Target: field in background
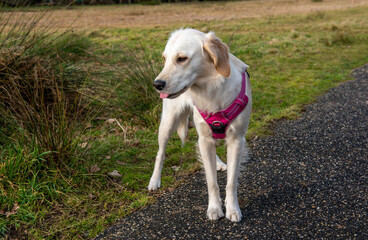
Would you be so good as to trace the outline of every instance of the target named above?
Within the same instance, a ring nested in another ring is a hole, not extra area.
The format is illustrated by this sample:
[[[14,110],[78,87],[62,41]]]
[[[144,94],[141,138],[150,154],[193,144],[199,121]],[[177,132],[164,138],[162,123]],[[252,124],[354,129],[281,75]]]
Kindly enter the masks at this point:
[[[325,0],[322,2],[313,2],[309,0],[283,0],[279,1],[271,0],[264,0],[260,1],[211,2],[191,3],[165,4],[151,6],[137,5],[114,5],[86,7],[82,6],[73,6],[66,9],[61,9],[53,11],[53,17],[59,28],[71,28],[77,30],[91,30],[106,28],[145,27],[160,27],[176,25],[186,25],[217,21],[237,20],[259,18],[265,18],[290,15],[315,13],[321,11],[339,10],[368,5],[368,0]]]
[[[64,74],[74,80],[76,72],[84,73],[89,80],[83,85],[83,94],[96,97],[98,101],[91,104],[101,111],[84,126],[78,137],[76,152],[71,158],[67,170],[60,167],[48,170],[46,165],[30,170],[41,175],[46,168],[48,176],[21,182],[16,176],[25,172],[12,172],[18,182],[11,179],[4,170],[7,163],[1,159],[0,170],[0,181],[7,181],[8,188],[0,182],[1,195],[7,199],[0,208],[0,232],[12,237],[76,239],[92,238],[120,218],[149,204],[164,192],[173,189],[186,176],[199,169],[194,150],[196,132],[191,128],[188,143],[183,149],[177,136],[169,143],[162,182],[164,188],[154,195],[145,191],[153,168],[157,145],[157,130],[160,112],[160,99],[152,89],[151,82],[162,65],[160,54],[171,31],[181,27],[192,27],[204,31],[212,30],[231,47],[231,52],[249,65],[253,90],[253,112],[250,129],[247,138],[251,145],[253,137],[271,134],[270,126],[279,119],[294,118],[300,114],[304,106],[333,86],[350,79],[349,74],[352,69],[368,62],[368,10],[367,1],[339,1],[333,0],[315,3],[308,1],[263,1],[178,4],[154,6],[110,6],[76,7],[51,12],[60,30],[67,28],[71,23],[74,33],[60,42],[55,51],[72,63]],[[11,152],[21,165],[24,158],[41,164],[48,153],[38,153],[25,144],[7,148],[8,142],[1,142],[0,150]],[[223,159],[226,151],[222,146],[217,152]],[[23,17],[31,16],[31,11],[27,11]],[[110,175],[115,169],[120,175]],[[4,154],[0,156],[8,157],[9,153]]]

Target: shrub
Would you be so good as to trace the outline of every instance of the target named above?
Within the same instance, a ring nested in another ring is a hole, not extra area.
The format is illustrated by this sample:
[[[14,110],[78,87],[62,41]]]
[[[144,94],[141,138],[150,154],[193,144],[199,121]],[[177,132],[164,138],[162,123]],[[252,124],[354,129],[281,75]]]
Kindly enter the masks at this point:
[[[63,176],[71,173],[72,160],[77,158],[78,153],[76,151],[79,137],[94,110],[90,108],[89,101],[85,96],[84,87],[89,79],[89,70],[76,64],[79,59],[86,56],[86,51],[91,44],[88,39],[67,31],[61,32],[51,31],[52,22],[50,9],[34,12],[30,19],[26,21],[22,12],[16,10],[11,12],[0,12],[0,186],[0,236],[7,234],[11,238],[19,238],[11,234],[22,225],[33,224],[43,213],[38,211],[43,204],[51,206],[54,200],[61,197],[61,193],[65,193],[70,186]],[[49,22],[47,26],[41,22]]]
[[[26,135],[30,140],[34,141],[44,150],[52,153],[46,158],[58,164],[69,158],[73,148],[77,126],[84,110],[80,90],[86,80],[87,73],[75,70],[68,61],[72,55],[83,55],[83,48],[82,39],[68,32],[60,33],[48,33],[49,27],[38,28],[37,24],[42,19],[50,16],[47,11],[35,12],[33,19],[37,22],[30,23],[24,21],[20,16],[13,26],[2,15],[0,19],[0,25],[5,26],[0,33],[0,111],[1,115],[0,120],[9,129],[22,129],[22,134]]]

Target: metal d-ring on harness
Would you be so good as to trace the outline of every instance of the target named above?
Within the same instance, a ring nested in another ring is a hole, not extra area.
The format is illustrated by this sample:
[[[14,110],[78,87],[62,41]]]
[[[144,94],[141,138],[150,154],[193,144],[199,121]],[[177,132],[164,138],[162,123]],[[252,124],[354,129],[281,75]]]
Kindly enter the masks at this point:
[[[239,94],[235,100],[225,109],[218,112],[209,114],[197,108],[199,112],[211,129],[213,138],[218,139],[224,139],[226,136],[226,129],[230,124],[246,107],[248,103],[248,97],[246,94],[246,83],[245,72],[250,79],[249,73],[245,70],[242,74],[242,85],[241,90]]]

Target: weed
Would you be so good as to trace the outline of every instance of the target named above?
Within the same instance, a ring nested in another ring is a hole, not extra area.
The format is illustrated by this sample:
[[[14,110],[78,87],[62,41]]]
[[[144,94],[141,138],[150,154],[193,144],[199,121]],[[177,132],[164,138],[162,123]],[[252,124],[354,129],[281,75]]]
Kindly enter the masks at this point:
[[[324,43],[325,45],[330,47],[334,45],[348,45],[353,43],[354,39],[354,37],[349,32],[337,30],[333,30],[334,32],[333,34],[328,37],[322,37],[320,40],[320,42]]]
[[[319,12],[309,14],[307,15],[306,20],[313,21],[317,21],[323,19],[327,18],[326,17],[326,13],[323,11],[317,11]]]

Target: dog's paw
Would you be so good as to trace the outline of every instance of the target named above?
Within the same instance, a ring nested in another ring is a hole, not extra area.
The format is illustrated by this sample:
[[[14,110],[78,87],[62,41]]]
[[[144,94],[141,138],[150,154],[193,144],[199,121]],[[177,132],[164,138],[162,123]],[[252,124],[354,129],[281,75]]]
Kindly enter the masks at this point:
[[[211,220],[217,220],[225,216],[224,215],[224,214],[222,209],[220,208],[208,208],[207,213],[208,218]]]
[[[233,208],[231,209],[227,209],[226,212],[226,218],[233,222],[240,222],[242,218],[242,215],[240,209]]]
[[[219,163],[218,161],[216,166],[217,170],[218,171],[226,171],[227,169],[227,165],[225,163],[221,162]]]
[[[227,165],[221,161],[218,157],[217,155],[216,158],[216,167],[217,171],[226,171],[227,169]]]
[[[148,186],[148,190],[151,191],[155,191],[159,188],[161,187],[161,183],[160,179],[155,179],[151,178]]]

